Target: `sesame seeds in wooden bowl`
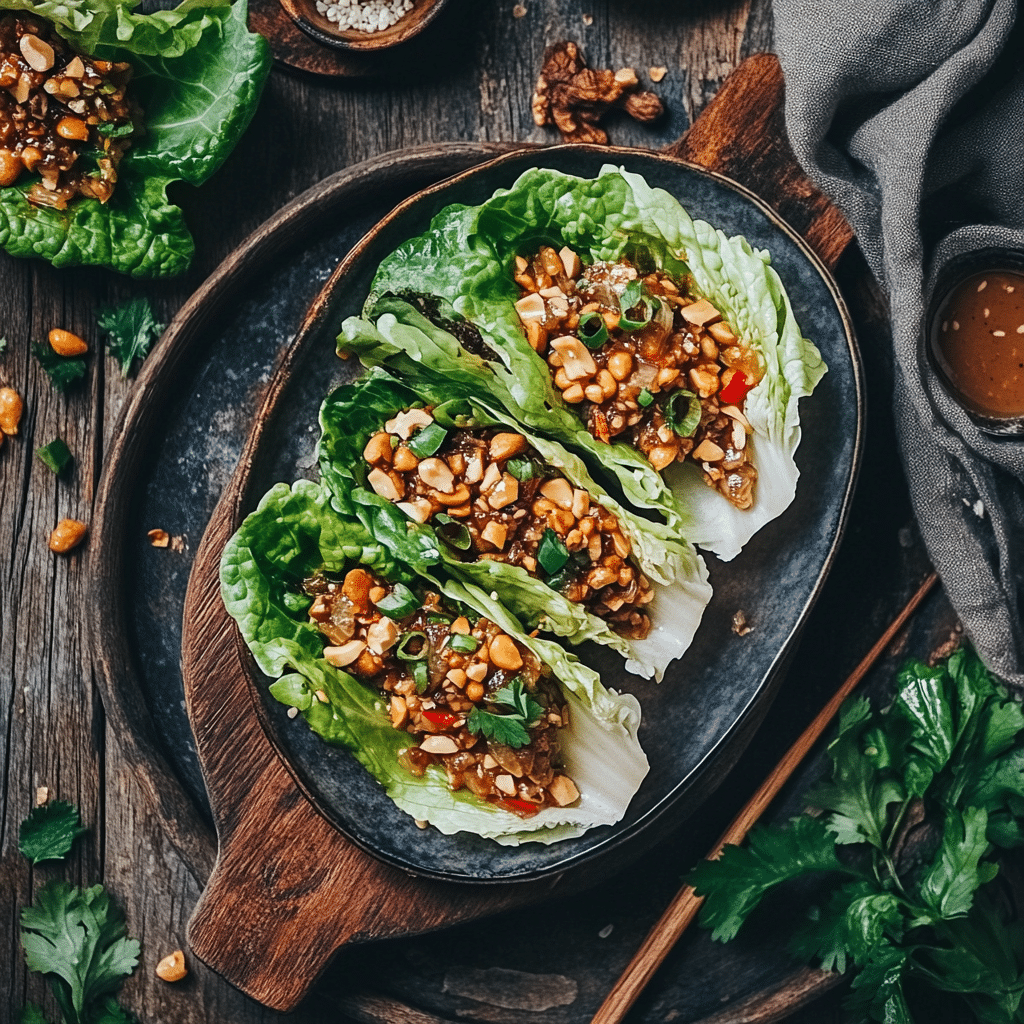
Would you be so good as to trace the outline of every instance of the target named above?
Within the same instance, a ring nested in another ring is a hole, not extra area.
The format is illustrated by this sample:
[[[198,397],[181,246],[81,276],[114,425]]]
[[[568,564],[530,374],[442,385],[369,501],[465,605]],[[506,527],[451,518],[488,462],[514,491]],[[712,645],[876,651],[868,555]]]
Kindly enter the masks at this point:
[[[430,24],[445,6],[448,0],[279,0],[285,10],[304,32],[324,45],[346,50],[373,51],[389,48],[409,40]]]

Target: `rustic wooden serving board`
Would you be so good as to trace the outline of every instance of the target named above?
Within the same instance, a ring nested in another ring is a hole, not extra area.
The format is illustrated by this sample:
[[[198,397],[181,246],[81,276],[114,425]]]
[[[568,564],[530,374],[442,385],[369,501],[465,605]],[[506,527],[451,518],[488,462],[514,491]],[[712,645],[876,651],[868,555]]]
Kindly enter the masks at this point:
[[[220,601],[218,577],[219,554],[238,523],[247,498],[246,483],[256,444],[255,433],[211,520],[196,557],[186,601],[183,664],[186,698],[218,834],[219,854],[206,890],[191,920],[189,940],[196,955],[257,1000],[277,1009],[290,1009],[299,1002],[339,948],[348,943],[415,934],[537,901],[551,892],[551,880],[477,888],[411,877],[363,852],[327,822],[271,743],[252,695],[248,658]],[[834,266],[852,237],[848,226],[796,167],[783,136],[781,75],[774,57],[757,57],[738,68],[694,127],[669,151],[670,155],[726,174],[761,196],[801,233],[827,265]],[[596,877],[581,870],[558,882],[561,893],[593,883]],[[279,373],[263,398],[262,409],[272,409],[281,378]],[[809,978],[802,974],[795,987],[806,997]]]

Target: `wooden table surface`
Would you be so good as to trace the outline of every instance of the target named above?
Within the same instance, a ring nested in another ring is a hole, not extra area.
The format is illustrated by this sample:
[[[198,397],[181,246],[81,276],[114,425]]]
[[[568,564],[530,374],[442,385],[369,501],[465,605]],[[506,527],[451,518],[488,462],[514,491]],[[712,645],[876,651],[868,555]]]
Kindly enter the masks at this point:
[[[511,1],[454,0],[431,32],[437,44],[422,61],[410,63],[401,78],[325,80],[274,70],[250,130],[222,170],[200,191],[180,186],[173,195],[184,206],[198,246],[190,274],[169,283],[137,283],[97,270],[62,270],[0,254],[0,335],[10,342],[0,361],[0,380],[15,387],[26,400],[20,435],[0,448],[0,745],[4,775],[0,828],[0,1021],[16,1021],[26,999],[41,1002],[55,1015],[42,979],[25,971],[18,936],[18,912],[45,878],[66,877],[78,884],[104,883],[125,907],[130,933],[142,940],[142,964],[122,992],[122,1001],[145,1023],[227,1022],[255,1024],[278,1019],[194,961],[189,980],[175,987],[155,979],[152,968],[163,955],[184,945],[185,924],[201,890],[153,816],[103,710],[88,652],[84,609],[91,566],[89,544],[72,556],[55,556],[45,546],[50,529],[63,516],[89,521],[95,490],[123,405],[134,385],[98,347],[97,307],[138,295],[149,296],[160,319],[167,321],[228,252],[290,199],[332,172],[377,154],[427,142],[458,140],[554,142],[554,131],[533,126],[529,102],[545,45],[561,38],[578,39],[595,67],[634,66],[646,81],[648,67],[664,66],[668,74],[655,86],[669,113],[655,126],[640,126],[621,116],[608,123],[612,142],[658,149],[679,137],[745,55],[771,49],[772,29],[769,0],[709,0],[703,3],[637,3],[632,0],[523,0],[524,13]],[[18,829],[40,786],[77,805],[91,832],[77,843],[68,863],[31,869],[18,852]],[[94,343],[86,383],[65,397],[53,390],[28,348],[56,325],[74,331]],[[60,435],[75,455],[74,470],[57,480],[32,454],[33,449]],[[293,1020],[342,1019],[322,1007],[303,1009]],[[820,1004],[800,1019],[821,1021],[827,1012]]]

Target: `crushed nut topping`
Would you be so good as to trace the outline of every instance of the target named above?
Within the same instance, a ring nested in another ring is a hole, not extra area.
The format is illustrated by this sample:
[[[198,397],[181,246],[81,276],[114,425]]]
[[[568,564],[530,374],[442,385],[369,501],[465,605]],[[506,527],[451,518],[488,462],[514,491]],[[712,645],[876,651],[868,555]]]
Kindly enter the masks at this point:
[[[568,709],[548,671],[531,652],[486,618],[475,619],[445,607],[437,593],[428,593],[421,600],[402,584],[391,584],[361,566],[343,575],[323,571],[304,581],[303,591],[314,598],[308,614],[328,642],[323,655],[329,662],[373,686],[389,699],[387,711],[394,728],[409,733],[411,742],[398,758],[405,769],[420,777],[432,763],[443,767],[453,792],[465,787],[477,796],[527,818],[547,806],[565,806],[579,799],[577,787],[559,766],[558,730],[568,724]]]
[[[539,126],[555,124],[565,141],[607,145],[609,136],[598,124],[608,111],[615,107],[623,108],[633,118],[644,123],[656,121],[664,112],[663,103],[654,93],[642,90],[633,68],[624,68],[617,71],[592,69],[587,65],[576,42],[562,41],[554,44],[546,50],[532,102],[533,121]]]
[[[688,294],[685,284],[658,270],[643,275],[631,262],[598,262],[584,268],[576,252],[543,247],[530,259],[518,257],[513,275],[522,292],[516,306],[530,345],[545,358],[564,401],[578,407],[590,433],[600,441],[622,440],[639,449],[657,471],[688,459],[698,466],[706,482],[743,510],[753,505],[757,474],[747,442],[751,430],[743,410],[746,395],[765,374],[757,354],[724,323],[718,310],[708,300]]]
[[[88,58],[75,52],[45,22],[22,13],[0,15],[0,188],[15,184],[25,171],[40,174],[41,180],[30,187],[26,198],[33,204],[63,210],[79,194],[105,203],[114,192],[118,164],[131,143],[139,113],[125,93],[131,70],[130,65]]]
[[[473,559],[501,561],[521,568],[606,621],[618,634],[636,640],[647,636],[651,625],[645,607],[653,598],[652,586],[631,557],[632,543],[623,532],[617,516],[608,511],[542,461],[522,434],[492,430],[445,429],[433,421],[404,433],[411,411],[400,414],[369,438],[362,455],[371,466],[367,481],[377,494],[395,502],[412,520],[433,523],[451,546]]]

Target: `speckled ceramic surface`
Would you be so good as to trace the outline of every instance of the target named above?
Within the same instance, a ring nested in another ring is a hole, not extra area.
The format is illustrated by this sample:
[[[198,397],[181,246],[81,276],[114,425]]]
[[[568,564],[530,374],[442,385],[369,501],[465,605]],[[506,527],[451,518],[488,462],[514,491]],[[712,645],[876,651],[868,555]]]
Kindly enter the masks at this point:
[[[796,500],[784,515],[764,528],[735,560],[727,564],[708,557],[714,593],[692,647],[658,685],[626,674],[617,656],[586,648],[582,657],[601,671],[606,684],[636,693],[645,711],[640,738],[652,768],[623,821],[551,847],[533,843],[510,849],[467,835],[447,837],[431,829],[424,831],[392,804],[371,777],[343,750],[329,748],[266,694],[265,680],[253,679],[266,726],[300,783],[338,828],[367,850],[407,870],[435,877],[482,882],[536,878],[616,851],[637,853],[698,805],[737,758],[767,706],[773,685],[827,572],[840,537],[859,456],[863,397],[858,358],[835,287],[805,246],[750,195],[725,180],[668,159],[626,151],[567,148],[508,156],[413,198],[365,238],[319,298],[320,313],[289,355],[288,379],[265,425],[248,481],[249,507],[275,482],[314,474],[317,410],[326,391],[360,369],[335,357],[333,339],[344,316],[359,312],[378,262],[401,241],[422,231],[433,214],[453,201],[475,205],[537,163],[584,176],[596,174],[604,162],[620,163],[677,196],[692,214],[769,251],[790,295],[802,330],[821,350],[830,370],[812,397],[800,403],[804,437],[796,458],[801,471]],[[282,291],[279,303],[266,311],[283,335],[297,328],[300,315]],[[732,616],[742,609],[754,630],[741,638],[731,631]],[[266,369],[246,371],[255,387]],[[244,406],[230,415],[246,416]]]

